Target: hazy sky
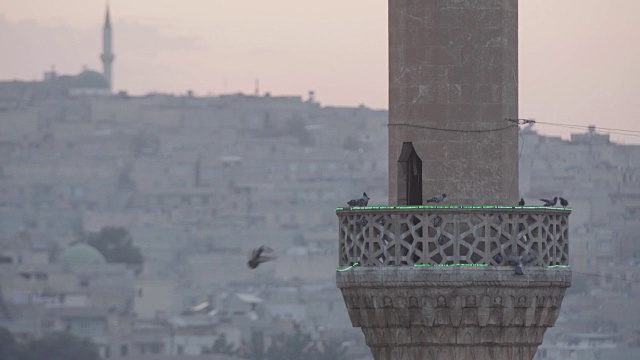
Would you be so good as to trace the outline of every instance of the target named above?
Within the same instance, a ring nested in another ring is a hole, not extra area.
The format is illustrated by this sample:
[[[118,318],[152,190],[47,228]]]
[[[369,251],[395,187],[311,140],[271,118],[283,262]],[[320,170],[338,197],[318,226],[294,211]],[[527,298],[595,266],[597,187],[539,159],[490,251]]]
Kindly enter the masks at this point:
[[[110,0],[114,37],[114,89],[140,94],[152,91],[184,93],[191,88],[198,95],[238,92],[253,93],[255,80],[259,78],[261,92],[268,91],[275,95],[305,95],[314,89],[318,101],[325,105],[365,105],[375,108],[388,108],[387,0]],[[534,117],[540,121],[640,130],[636,101],[640,96],[640,47],[637,40],[640,35],[640,0],[520,0],[520,117]],[[42,73],[53,65],[59,73],[78,74],[84,66],[101,71],[100,57],[106,0],[0,0],[0,79],[42,79]],[[549,134],[567,134],[559,128],[539,126],[539,131]],[[621,141],[640,142],[640,137],[616,137]]]

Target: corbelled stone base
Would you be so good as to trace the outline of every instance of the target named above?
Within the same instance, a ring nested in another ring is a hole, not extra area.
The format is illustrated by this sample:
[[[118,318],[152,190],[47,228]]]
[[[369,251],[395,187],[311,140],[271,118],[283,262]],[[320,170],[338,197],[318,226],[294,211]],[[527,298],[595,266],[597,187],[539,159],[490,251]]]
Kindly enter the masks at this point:
[[[555,268],[525,267],[525,275],[519,276],[514,274],[513,267],[499,266],[485,267],[357,267],[344,272],[338,272],[336,278],[337,286],[341,289],[353,326],[361,328],[376,360],[453,359],[493,360],[532,359],[538,346],[542,343],[545,329],[555,324],[566,289],[571,283],[571,271],[567,268]]]

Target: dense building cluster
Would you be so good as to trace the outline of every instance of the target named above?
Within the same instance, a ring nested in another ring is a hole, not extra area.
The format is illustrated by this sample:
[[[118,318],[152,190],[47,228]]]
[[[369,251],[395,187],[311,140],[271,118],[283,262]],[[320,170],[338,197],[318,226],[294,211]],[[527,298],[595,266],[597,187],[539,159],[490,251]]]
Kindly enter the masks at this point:
[[[538,199],[559,196],[569,200],[572,211],[569,223],[571,267],[573,271],[572,287],[568,291],[562,306],[562,311],[555,327],[548,330],[545,341],[536,354],[536,359],[592,358],[597,355],[609,359],[634,358],[640,351],[640,301],[640,243],[638,239],[640,199],[640,146],[615,144],[607,134],[599,133],[597,127],[590,127],[587,132],[572,134],[570,140],[540,135],[530,128],[521,130],[520,190],[528,205],[541,203]]]
[[[292,324],[303,324],[309,332],[359,337],[358,331],[350,328],[339,292],[332,283],[337,261],[335,208],[366,189],[376,204],[386,203],[387,163],[386,112],[365,108],[324,108],[316,102],[295,97],[229,95],[216,97],[175,96],[155,94],[144,96],[49,96],[40,92],[43,84],[4,82],[0,88],[15,88],[0,100],[0,281],[3,297],[0,315],[2,324],[23,338],[38,337],[48,332],[65,330],[94,339],[105,357],[149,352],[165,354],[199,354],[222,333],[239,346],[250,339],[255,329],[274,334]],[[142,267],[112,262],[86,242],[87,236],[111,228],[125,228],[134,249],[138,247],[144,258]],[[245,264],[252,248],[264,244],[274,249],[279,259],[252,272]],[[205,303],[207,311],[191,311],[195,306]]]

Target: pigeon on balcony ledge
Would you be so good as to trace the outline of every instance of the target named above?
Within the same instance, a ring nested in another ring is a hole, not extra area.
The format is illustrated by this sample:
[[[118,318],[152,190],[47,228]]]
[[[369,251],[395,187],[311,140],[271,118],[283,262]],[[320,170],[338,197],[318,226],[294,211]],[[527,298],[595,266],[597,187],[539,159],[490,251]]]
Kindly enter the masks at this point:
[[[569,204],[567,200],[561,197],[559,197],[560,203],[563,208],[566,208],[568,205]]]
[[[443,193],[443,194],[435,196],[425,202],[429,203],[432,202],[439,203],[444,200],[447,196],[447,195]]]
[[[367,206],[369,199],[369,198],[366,193],[367,192],[363,192],[363,196],[359,199],[353,199],[347,202],[350,207],[354,207],[357,206],[362,207]]]
[[[548,207],[552,207],[556,205],[558,198],[559,197],[554,197],[553,200],[541,199],[540,200],[544,202],[543,206]]]
[[[505,258],[507,262],[511,262],[515,263],[515,275],[523,275],[523,266],[529,264],[537,258],[537,253],[533,251],[529,251],[525,256],[510,255]]]

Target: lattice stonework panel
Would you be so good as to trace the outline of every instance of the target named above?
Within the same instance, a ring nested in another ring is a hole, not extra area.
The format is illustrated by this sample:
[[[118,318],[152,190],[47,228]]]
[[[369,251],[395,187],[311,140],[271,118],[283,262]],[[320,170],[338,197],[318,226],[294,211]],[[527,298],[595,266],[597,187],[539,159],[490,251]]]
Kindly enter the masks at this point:
[[[425,221],[424,214],[420,213],[405,213],[396,215],[399,236],[397,240],[398,245],[396,249],[394,265],[413,265],[421,262],[425,241],[425,230],[426,226]]]
[[[524,255],[532,251],[539,255],[531,265],[535,266],[568,265],[568,213],[524,211],[498,211],[494,212],[455,210],[449,209],[441,211],[425,210],[388,211],[387,212],[363,210],[339,212],[339,262],[342,267],[358,263],[362,266],[410,266],[418,264],[440,265],[445,264],[479,264],[498,265],[497,256]]]

